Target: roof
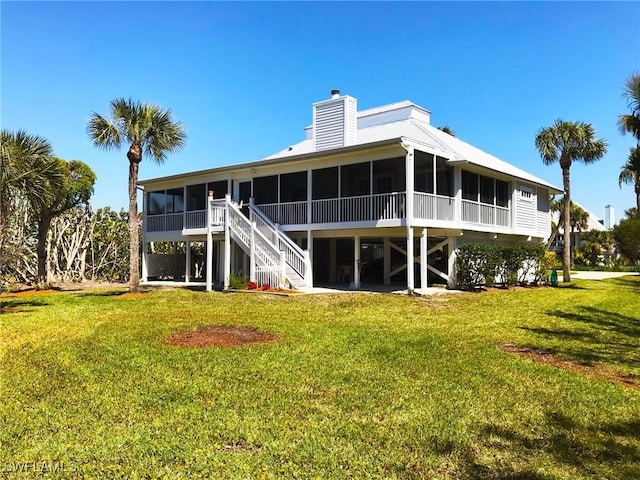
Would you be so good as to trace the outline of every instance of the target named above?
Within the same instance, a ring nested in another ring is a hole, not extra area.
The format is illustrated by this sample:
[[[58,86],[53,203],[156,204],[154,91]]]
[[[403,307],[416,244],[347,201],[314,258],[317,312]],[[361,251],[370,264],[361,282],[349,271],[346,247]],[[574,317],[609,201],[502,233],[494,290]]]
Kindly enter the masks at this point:
[[[444,132],[417,118],[411,117],[407,119],[357,129],[356,144],[362,146],[375,142],[394,139],[405,140],[422,145],[448,158],[450,164],[462,164],[467,163],[502,173],[549,188],[555,193],[562,193],[561,189],[529,173],[474,146]],[[265,158],[265,160],[290,159],[299,155],[314,153],[314,138],[308,138],[300,142]],[[358,119],[402,108],[413,107],[423,112],[429,112],[409,100],[395,103],[358,112]],[[324,150],[325,155],[332,151]]]
[[[597,216],[575,201],[571,199],[571,203],[577,206],[586,211],[588,215],[587,222],[587,227],[585,231],[595,230],[602,231],[606,231],[607,229]],[[552,211],[552,221],[557,224],[559,220],[560,212],[556,211]],[[559,227],[562,228],[562,226]]]
[[[521,169],[434,127],[429,122],[429,111],[408,100],[359,111],[357,112],[358,126],[355,145],[316,151],[313,138],[307,138],[282,150],[257,161],[225,166],[156,179],[149,179],[138,183],[142,185],[153,181],[233,170],[237,168],[249,168],[328,156],[334,154],[360,150],[364,148],[374,148],[392,144],[410,143],[417,147],[447,158],[450,164],[468,164],[498,172],[548,188],[551,194],[562,193],[561,189]]]

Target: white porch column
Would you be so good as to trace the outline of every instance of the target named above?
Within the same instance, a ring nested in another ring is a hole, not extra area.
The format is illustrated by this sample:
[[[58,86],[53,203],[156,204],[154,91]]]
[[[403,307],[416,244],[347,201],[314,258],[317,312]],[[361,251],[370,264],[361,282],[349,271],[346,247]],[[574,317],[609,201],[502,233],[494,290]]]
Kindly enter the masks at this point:
[[[408,294],[411,295],[414,293],[415,286],[414,271],[414,243],[413,230],[411,227],[407,227],[407,246],[406,250],[407,256],[406,255],[407,267],[407,286]]]
[[[225,214],[224,229],[225,233],[224,250],[224,280],[223,278],[224,289],[229,289],[229,280],[231,268],[231,245],[230,241],[229,218],[229,204],[231,201],[231,197],[228,193],[225,197]]]
[[[427,245],[428,247],[427,236],[427,228],[423,228],[420,240],[420,269],[421,285],[421,289],[425,290],[428,286],[428,282],[427,277],[428,273],[427,269],[428,257],[428,252]]]
[[[143,231],[142,243],[143,247],[142,254],[142,282],[147,282],[148,278],[148,269],[147,265],[148,257],[147,259],[148,253],[148,244],[146,241],[145,236]]]
[[[406,216],[407,238],[407,284],[408,294],[412,295],[415,287],[414,282],[414,242],[412,226],[413,221],[414,189],[414,150],[413,146],[405,146],[407,153],[405,159],[406,167],[406,193],[407,197],[406,202],[407,207]]]
[[[191,242],[187,239],[185,242],[185,283],[189,283],[190,279],[191,261]]]
[[[213,263],[213,240],[211,228],[211,213],[213,197],[213,191],[209,191],[208,193],[206,215],[205,214],[207,228],[206,249],[206,291],[212,291]]]
[[[251,222],[250,243],[251,243],[250,248],[250,262],[249,270],[250,272],[249,279],[252,283],[256,281],[256,274],[255,269],[256,271],[255,244],[255,236],[256,222]],[[251,198],[251,203],[253,200]]]
[[[360,271],[361,261],[360,256],[361,244],[359,235],[356,234],[354,238],[354,265],[353,288],[355,289],[359,289],[361,285],[360,278]]]
[[[458,242],[457,237],[450,237],[450,241],[448,243],[448,271],[449,277],[448,286],[453,288],[456,284],[456,272],[455,263],[456,259],[455,250],[458,246]]]
[[[383,271],[384,285],[391,285],[391,252],[390,239],[386,237],[383,240]]]
[[[453,189],[455,197],[454,202],[454,220],[458,226],[462,221],[462,191],[461,168],[455,165],[453,173]]]
[[[305,276],[308,289],[313,287],[313,238],[312,231],[308,229],[307,234],[307,257],[306,274]]]

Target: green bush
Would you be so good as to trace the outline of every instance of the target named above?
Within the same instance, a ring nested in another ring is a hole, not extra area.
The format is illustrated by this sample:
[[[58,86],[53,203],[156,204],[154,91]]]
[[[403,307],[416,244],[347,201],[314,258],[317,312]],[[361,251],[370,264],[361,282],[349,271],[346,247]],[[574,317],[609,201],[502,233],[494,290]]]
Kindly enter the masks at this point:
[[[547,276],[551,263],[555,258],[555,254],[546,258],[545,249],[542,245],[525,245],[503,246],[479,244],[467,244],[461,246],[457,249],[456,256],[457,282],[460,287],[471,290],[478,288],[484,285],[492,285],[499,283],[509,286],[529,283],[529,279],[533,277],[533,284],[539,284]]]
[[[237,290],[246,289],[248,282],[248,278],[239,272],[232,272],[229,276],[229,288],[232,289]]]

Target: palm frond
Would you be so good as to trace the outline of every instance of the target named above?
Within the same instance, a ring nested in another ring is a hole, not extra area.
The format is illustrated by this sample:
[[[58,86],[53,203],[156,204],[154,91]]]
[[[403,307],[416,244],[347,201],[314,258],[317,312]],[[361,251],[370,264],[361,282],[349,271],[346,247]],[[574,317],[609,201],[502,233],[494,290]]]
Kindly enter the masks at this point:
[[[112,121],[103,117],[95,112],[93,111],[87,126],[87,132],[95,147],[107,150],[120,147],[122,142],[120,131],[117,125]]]

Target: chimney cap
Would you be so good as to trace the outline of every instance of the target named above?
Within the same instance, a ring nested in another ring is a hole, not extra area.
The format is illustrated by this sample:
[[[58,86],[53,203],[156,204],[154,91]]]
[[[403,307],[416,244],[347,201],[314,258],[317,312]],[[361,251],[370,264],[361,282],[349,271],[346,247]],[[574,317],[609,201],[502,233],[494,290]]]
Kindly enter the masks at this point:
[[[340,90],[338,89],[333,89],[332,91],[331,89],[331,94],[332,98],[336,98],[340,96]]]

